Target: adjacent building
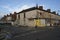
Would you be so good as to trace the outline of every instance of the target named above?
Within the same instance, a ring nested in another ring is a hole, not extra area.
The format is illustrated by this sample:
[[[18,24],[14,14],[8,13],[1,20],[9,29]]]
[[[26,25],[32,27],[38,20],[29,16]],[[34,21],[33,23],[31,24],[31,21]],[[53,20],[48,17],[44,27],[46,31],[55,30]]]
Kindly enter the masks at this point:
[[[11,12],[10,15],[6,14],[8,15],[3,15],[5,16],[1,18],[1,21],[4,23],[9,23],[13,25],[13,24],[15,21],[17,17],[17,13],[15,12],[12,14]]]

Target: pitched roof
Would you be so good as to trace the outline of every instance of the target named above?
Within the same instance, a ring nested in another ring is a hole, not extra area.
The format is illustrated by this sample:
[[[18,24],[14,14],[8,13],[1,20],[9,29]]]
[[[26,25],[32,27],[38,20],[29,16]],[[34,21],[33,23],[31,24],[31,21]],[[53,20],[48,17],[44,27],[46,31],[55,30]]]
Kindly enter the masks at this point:
[[[19,13],[25,12],[37,9],[36,7],[33,7],[23,10],[20,12]]]
[[[23,10],[18,13],[19,14],[20,13],[31,11],[37,9],[38,10],[44,11],[49,13],[51,13],[55,15],[57,15],[57,14],[55,14],[51,12],[51,10],[50,9],[45,10],[43,9],[43,6],[39,6],[40,8],[37,7],[33,7]],[[59,17],[60,15],[58,15]],[[41,9],[42,8],[42,9]]]
[[[21,13],[34,10],[36,9],[41,10],[47,12],[49,11],[36,7],[33,7],[23,10],[17,14]]]

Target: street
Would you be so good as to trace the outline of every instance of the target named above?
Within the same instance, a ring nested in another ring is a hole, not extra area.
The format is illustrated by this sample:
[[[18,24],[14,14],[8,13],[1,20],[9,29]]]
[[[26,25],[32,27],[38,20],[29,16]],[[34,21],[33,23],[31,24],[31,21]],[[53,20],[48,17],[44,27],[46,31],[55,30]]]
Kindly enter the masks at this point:
[[[48,27],[47,29],[41,29],[41,28],[29,28],[29,27],[7,27],[7,28],[4,28],[5,38],[4,40],[60,40],[60,28],[57,27],[54,27],[55,28],[49,29]],[[9,36],[9,37],[6,37],[6,34],[9,34],[7,36]],[[9,38],[10,37],[10,38]]]
[[[14,38],[14,40],[60,40],[60,31],[55,30],[53,31],[42,31],[31,33],[26,35],[25,33],[24,36],[19,35],[19,36]]]

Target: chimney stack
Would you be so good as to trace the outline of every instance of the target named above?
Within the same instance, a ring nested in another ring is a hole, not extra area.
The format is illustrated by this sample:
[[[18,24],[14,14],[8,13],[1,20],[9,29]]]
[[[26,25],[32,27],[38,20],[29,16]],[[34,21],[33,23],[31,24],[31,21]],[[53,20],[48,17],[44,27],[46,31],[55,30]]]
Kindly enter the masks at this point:
[[[56,14],[56,11],[53,11],[52,14]]]
[[[16,12],[13,13],[16,14]]]
[[[3,16],[6,17],[6,15]]]
[[[47,12],[51,12],[51,9],[47,9]]]
[[[9,16],[8,13],[7,16]]]
[[[39,9],[42,10],[43,10],[43,6],[39,6]]]
[[[12,14],[13,13],[10,13],[10,17]]]

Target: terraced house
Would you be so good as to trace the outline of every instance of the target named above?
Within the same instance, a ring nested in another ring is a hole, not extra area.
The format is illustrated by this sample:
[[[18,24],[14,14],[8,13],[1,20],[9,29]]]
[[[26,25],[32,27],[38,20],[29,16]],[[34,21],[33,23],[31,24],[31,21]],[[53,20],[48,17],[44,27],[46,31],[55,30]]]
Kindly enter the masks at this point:
[[[15,22],[17,25],[28,26],[33,27],[38,26],[39,27],[52,26],[57,25],[60,21],[60,17],[55,11],[53,12],[52,13],[50,9],[45,10],[44,11],[43,6],[35,6],[37,7],[33,7],[23,10],[17,14],[17,18]]]
[[[8,23],[13,25],[13,22],[16,20],[17,16],[16,18],[17,14],[15,11],[13,14],[11,12],[9,16],[8,14],[3,16],[1,19],[1,20],[3,23],[7,23],[8,25]]]
[[[35,6],[37,7],[33,7],[23,10],[16,14],[16,16],[12,18],[15,18],[14,20],[16,20],[12,23],[15,25],[27,26],[32,27],[37,27],[35,26],[39,27],[52,26],[58,25],[60,22],[60,15],[57,15],[59,14],[54,11],[55,12],[51,12],[51,10],[49,9],[45,10],[44,11],[43,6]],[[11,18],[7,18],[10,20]]]

